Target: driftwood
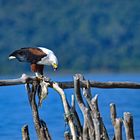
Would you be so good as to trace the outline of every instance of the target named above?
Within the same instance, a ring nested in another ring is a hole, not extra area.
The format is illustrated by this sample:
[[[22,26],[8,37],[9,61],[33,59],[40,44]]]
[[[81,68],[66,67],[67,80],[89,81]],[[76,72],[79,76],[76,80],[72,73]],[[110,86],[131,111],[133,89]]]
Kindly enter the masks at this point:
[[[140,89],[140,83],[132,82],[102,82],[94,81],[90,81],[90,87],[101,88],[127,88],[136,89]],[[20,78],[14,79],[0,80],[0,86],[6,86],[17,85],[29,83],[32,84],[34,80],[35,81],[37,80],[36,77],[30,77],[25,74],[23,74]],[[57,82],[60,88],[64,89],[73,88],[74,88],[74,82],[72,81],[68,81],[64,82]],[[80,81],[80,87],[82,88],[87,86],[87,82],[84,80],[82,81]],[[50,81],[49,80],[50,86],[51,87],[52,87],[52,83],[54,82]],[[44,80],[47,82],[48,82],[48,79]]]
[[[74,77],[74,85],[76,97],[80,108],[83,114],[84,118],[84,122],[83,135],[83,140],[85,140],[89,139],[88,134],[87,136],[87,131],[90,131],[91,138],[94,139],[94,127],[91,116],[89,112],[89,110],[85,105],[81,95],[80,88],[79,78],[78,77]]]
[[[124,122],[123,120],[124,124],[126,135],[127,140],[134,140],[134,136],[133,125],[133,119],[132,115],[128,112],[124,112]]]
[[[22,128],[22,140],[30,140],[29,134],[28,125],[24,125]]]
[[[82,75],[76,74],[74,78],[75,93],[80,107],[84,117],[85,122],[84,120],[83,135],[83,139],[85,134],[85,139],[87,136],[86,130],[90,132],[89,137],[89,139],[96,139],[96,140],[100,139],[109,140],[109,138],[105,127],[101,117],[100,114],[98,106],[98,96],[96,95],[92,98],[91,90],[90,89],[90,85],[89,81],[86,81],[86,88],[82,88],[83,92],[83,94],[87,102],[87,106],[85,105],[81,95],[80,86],[80,80],[85,80],[85,79]]]
[[[110,108],[111,116],[112,123],[114,127],[114,133],[115,137],[114,135],[115,140],[122,140],[122,119],[121,118],[117,118],[116,108],[115,104],[111,103],[113,104],[110,104]]]
[[[70,130],[65,130],[64,135],[65,140],[109,140],[108,132],[107,131],[99,110],[98,103],[98,95],[93,96],[91,92],[91,87],[100,88],[125,88],[140,89],[140,83],[126,82],[103,82],[91,81],[85,80],[85,79],[82,75],[76,74],[74,77],[74,81],[66,82],[58,82],[48,81],[48,79],[43,78],[43,82],[47,83],[46,91],[48,91],[48,86],[53,89],[60,95],[64,109],[65,119],[67,125],[69,126]],[[51,137],[48,129],[46,124],[42,119],[41,121],[39,113],[38,109],[39,109],[36,102],[36,98],[40,84],[40,79],[39,79],[35,77],[30,77],[24,74],[23,74],[21,78],[15,79],[4,80],[0,80],[0,86],[5,86],[14,85],[25,84],[29,101],[31,107],[34,124],[38,138],[40,140],[51,140]],[[111,105],[110,103],[111,120],[114,127],[114,136],[113,140],[122,140],[122,124],[125,127],[126,139],[131,140],[129,139],[134,140],[133,119],[132,115],[129,113],[124,113],[124,119],[120,118],[117,118],[116,108],[114,103],[112,103]],[[75,98],[73,94],[72,97],[71,105],[69,104],[65,95],[64,89],[68,89],[69,88],[74,88],[75,94]],[[22,136],[23,140],[28,140],[30,139],[28,130],[28,126],[27,125],[22,128]],[[75,107],[75,104],[76,100],[78,104],[81,111],[83,115],[84,122],[81,122],[78,114]]]
[[[36,98],[35,100],[37,90],[38,82],[33,82],[32,87],[30,87],[30,86],[27,82],[26,87],[27,91],[30,105],[32,110],[33,119],[35,127],[37,134],[39,140],[51,140],[51,138],[47,128],[46,123],[42,120],[40,119],[38,109],[36,102]]]
[[[72,114],[74,123],[76,130],[78,137],[79,135],[79,140],[82,140],[83,138],[83,132],[82,134],[83,130],[81,129],[83,129],[81,124],[80,119],[76,110],[75,105],[75,100],[74,95],[72,95],[71,102],[71,107],[70,106],[69,104],[69,108],[71,108],[71,114]]]
[[[95,132],[96,138],[99,138],[107,140],[109,139],[107,132],[102,119],[100,115],[98,104],[98,95],[96,95],[92,98],[91,90],[90,89],[90,84],[88,80],[87,82],[87,87],[83,90],[83,94],[86,99],[87,102],[91,110],[91,114],[92,118],[94,121],[93,121],[95,128]]]
[[[73,121],[73,119],[71,115],[70,109],[67,102],[64,91],[63,92],[63,88],[62,90],[57,83],[53,83],[52,85],[53,89],[54,89],[60,94],[64,108],[65,114],[66,119],[68,120],[68,124],[69,124],[73,139],[73,140],[77,140],[75,127]]]

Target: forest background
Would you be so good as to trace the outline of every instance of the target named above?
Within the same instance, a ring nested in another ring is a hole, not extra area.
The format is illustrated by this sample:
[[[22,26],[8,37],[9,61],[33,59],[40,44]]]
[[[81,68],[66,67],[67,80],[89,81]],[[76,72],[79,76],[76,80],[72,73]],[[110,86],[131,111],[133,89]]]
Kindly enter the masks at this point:
[[[58,57],[59,63],[59,71],[62,72],[106,72],[140,72],[140,0],[119,0],[115,1],[109,0],[48,0],[35,1],[31,0],[1,0],[0,3],[0,75],[8,74],[29,72],[30,70],[28,64],[22,64],[16,61],[12,62],[8,60],[8,55],[14,50],[24,47],[29,47],[44,46],[54,51]],[[51,70],[51,67],[46,69]]]

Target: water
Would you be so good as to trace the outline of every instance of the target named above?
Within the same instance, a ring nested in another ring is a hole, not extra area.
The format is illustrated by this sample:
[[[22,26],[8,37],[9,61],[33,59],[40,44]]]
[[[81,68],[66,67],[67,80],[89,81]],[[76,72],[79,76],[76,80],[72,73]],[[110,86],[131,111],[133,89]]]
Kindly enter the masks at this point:
[[[19,86],[0,87],[0,140],[18,140],[22,139],[21,132],[21,127],[25,124],[29,124],[29,131],[31,140],[35,140],[37,139],[32,119],[31,110],[28,101],[27,95],[23,84]],[[99,108],[107,129],[111,138],[112,138],[113,134],[113,128],[110,119],[110,113],[109,106],[112,102],[116,104],[117,108],[117,113],[118,117],[122,117],[124,112],[130,112],[133,114],[134,122],[135,139],[140,139],[140,114],[139,110],[140,106],[140,90],[138,89],[96,89],[96,88],[92,90],[93,95],[98,94],[99,96]],[[55,140],[64,140],[63,135],[65,128],[65,124],[63,120],[63,107],[59,95],[51,89],[49,89],[49,94],[47,98],[43,103],[43,105],[40,111],[40,115],[41,119],[45,120],[46,122],[52,137]],[[125,81],[140,82],[140,75],[136,74],[122,74],[98,75],[92,74],[94,75],[86,75],[85,78],[87,79],[101,81]],[[63,81],[72,80],[72,75],[66,75],[64,76],[53,76],[52,79],[58,81]],[[70,96],[73,90],[65,90],[68,99],[70,99]],[[78,115],[81,115],[80,111]]]

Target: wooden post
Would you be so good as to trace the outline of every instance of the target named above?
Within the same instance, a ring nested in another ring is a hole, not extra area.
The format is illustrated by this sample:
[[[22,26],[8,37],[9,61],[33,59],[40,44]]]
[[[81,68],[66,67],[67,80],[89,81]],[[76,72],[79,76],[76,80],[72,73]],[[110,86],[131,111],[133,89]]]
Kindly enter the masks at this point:
[[[86,99],[87,102],[91,110],[91,114],[92,118],[95,128],[95,135],[96,139],[102,138],[101,139],[109,140],[109,137],[106,129],[102,119],[100,115],[99,109],[98,106],[98,95],[94,95],[96,96],[93,98],[92,97],[90,86],[90,82],[89,81],[85,81],[87,82],[87,86],[83,89],[83,94]]]
[[[126,135],[126,139],[129,140],[134,140],[134,136],[133,125],[133,118],[131,114],[132,113],[126,112],[124,112],[124,121],[123,121],[125,129]]]
[[[112,123],[114,127],[115,139],[116,140],[122,140],[122,119],[118,118],[117,117],[116,108],[115,104],[111,103],[113,104],[110,104],[110,108],[111,116]]]
[[[63,88],[62,90],[57,83],[53,83],[52,85],[53,89],[54,89],[58,92],[61,97],[64,109],[66,116],[66,117],[68,120],[68,124],[69,124],[72,136],[72,140],[77,140],[76,132],[72,117],[71,117],[70,113],[71,115],[70,109],[67,102],[64,91],[63,92]]]
[[[91,116],[89,110],[85,105],[82,98],[80,88],[80,79],[77,75],[75,76],[74,77],[74,86],[76,98],[78,102],[80,108],[84,117],[84,121],[83,136],[83,140],[87,140],[88,139],[87,136],[88,136],[87,133],[85,133],[87,130],[87,126],[88,124],[88,128],[90,132],[90,134],[93,140],[94,138],[94,127]]]
[[[28,125],[24,125],[22,128],[22,140],[30,140],[28,128]]]
[[[41,125],[43,124],[39,117],[38,109],[37,106],[35,97],[36,95],[38,83],[35,81],[32,83],[32,87],[31,89],[29,84],[26,84],[26,88],[27,90],[28,96],[32,111],[33,119],[35,127],[37,134],[39,140],[51,140],[51,138],[47,128],[45,130],[45,125]]]

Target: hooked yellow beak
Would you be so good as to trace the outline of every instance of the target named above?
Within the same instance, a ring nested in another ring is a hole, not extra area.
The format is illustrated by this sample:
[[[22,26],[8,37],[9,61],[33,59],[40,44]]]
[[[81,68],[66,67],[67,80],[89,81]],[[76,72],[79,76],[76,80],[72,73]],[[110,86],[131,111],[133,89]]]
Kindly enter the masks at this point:
[[[54,63],[52,64],[54,71],[57,70],[58,66],[58,65]]]

